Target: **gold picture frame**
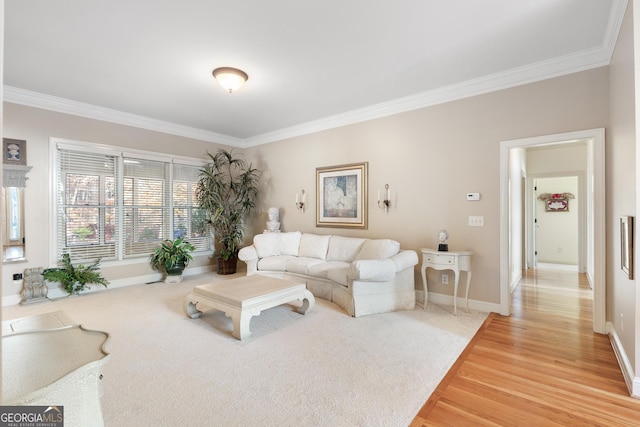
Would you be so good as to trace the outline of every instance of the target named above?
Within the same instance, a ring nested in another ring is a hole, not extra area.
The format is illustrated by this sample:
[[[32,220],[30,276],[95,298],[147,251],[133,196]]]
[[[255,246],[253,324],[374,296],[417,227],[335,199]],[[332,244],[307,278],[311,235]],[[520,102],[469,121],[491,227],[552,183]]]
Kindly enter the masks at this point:
[[[367,208],[368,162],[316,168],[316,200],[316,227],[334,227],[358,229],[367,229],[367,221],[368,213]]]
[[[634,255],[633,239],[634,231],[634,216],[623,216],[620,218],[621,256],[621,268],[630,280],[634,278],[634,265],[633,261]]]

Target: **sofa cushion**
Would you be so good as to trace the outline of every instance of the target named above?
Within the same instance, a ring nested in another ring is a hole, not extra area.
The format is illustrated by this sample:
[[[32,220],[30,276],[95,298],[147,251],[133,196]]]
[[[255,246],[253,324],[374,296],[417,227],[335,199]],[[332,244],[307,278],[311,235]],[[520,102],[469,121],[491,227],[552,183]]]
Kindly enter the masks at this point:
[[[328,261],[343,261],[350,262],[354,260],[360,251],[364,243],[368,239],[337,236],[331,236],[328,247],[327,258]]]
[[[303,257],[317,258],[325,261],[329,242],[331,236],[327,235],[319,235],[304,233],[301,237],[299,250],[298,252],[298,256]]]
[[[281,255],[280,248],[280,242],[279,233],[266,233],[264,234],[258,234],[254,236],[253,241],[258,257],[258,258],[262,258]]]
[[[260,259],[257,264],[257,269],[260,271],[279,271],[283,272],[286,271],[286,264],[288,260],[294,259],[296,258],[292,256],[288,256],[283,255],[279,256],[273,256]]]
[[[346,262],[344,266],[339,266],[328,271],[328,279],[343,286],[347,287],[348,283],[350,268],[350,264]]]
[[[304,257],[300,256],[298,257],[293,257],[286,262],[285,269],[287,272],[301,274],[305,275],[309,275],[309,269],[313,266],[325,262],[317,258]]]
[[[371,239],[364,242],[362,247],[355,260],[367,260],[386,259],[398,253],[400,248],[399,242],[388,239]]]
[[[297,256],[298,254],[300,242],[302,234],[301,232],[297,231],[294,232],[279,233],[280,237],[280,253],[283,255],[290,255]]]
[[[350,264],[350,275],[354,280],[382,282],[391,280],[394,278],[396,271],[395,263],[390,259],[374,260],[369,259],[367,260],[357,260]]]
[[[326,279],[330,279],[329,274],[332,270],[338,269],[342,269],[346,268],[348,270],[350,263],[341,261],[325,261],[309,267],[309,275],[318,278]]]

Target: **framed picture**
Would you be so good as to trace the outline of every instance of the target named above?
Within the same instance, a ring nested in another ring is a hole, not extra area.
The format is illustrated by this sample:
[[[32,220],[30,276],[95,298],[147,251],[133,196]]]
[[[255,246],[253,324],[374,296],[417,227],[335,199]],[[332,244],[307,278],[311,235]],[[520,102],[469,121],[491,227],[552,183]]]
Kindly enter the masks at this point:
[[[360,229],[367,229],[367,176],[368,162],[317,168],[316,172],[317,208],[316,227],[338,227]]]
[[[545,201],[545,212],[558,212],[569,211],[569,203],[568,199],[562,198],[555,199],[550,199]]]
[[[544,202],[545,212],[569,212],[569,200],[575,198],[574,194],[567,192],[563,193],[544,193],[537,197]]]
[[[3,162],[4,164],[23,165],[27,166],[26,149],[26,141],[22,140],[3,138],[3,143],[4,155]]]
[[[634,217],[632,216],[624,216],[620,218],[621,246],[621,270],[627,275],[629,279],[634,279],[633,262],[634,253],[633,249]]]

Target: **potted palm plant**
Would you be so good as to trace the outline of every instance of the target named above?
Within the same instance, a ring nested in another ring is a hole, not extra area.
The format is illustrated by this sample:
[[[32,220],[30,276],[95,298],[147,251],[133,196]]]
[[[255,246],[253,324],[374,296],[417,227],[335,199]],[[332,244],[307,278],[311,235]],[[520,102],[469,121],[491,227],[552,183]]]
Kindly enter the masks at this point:
[[[232,274],[236,272],[237,266],[237,257],[244,234],[244,221],[255,208],[255,203],[258,195],[259,171],[242,159],[234,156],[232,152],[221,149],[215,154],[207,153],[210,160],[200,171],[199,180],[196,190],[196,196],[199,204],[207,213],[207,219],[213,231],[215,242],[215,253],[218,263],[218,274]]]
[[[86,266],[82,264],[75,266],[71,263],[70,254],[64,253],[59,263],[62,267],[50,268],[43,270],[43,277],[50,282],[57,282],[61,283],[63,287],[70,295],[79,293],[87,288],[91,284],[98,284],[107,287],[109,282],[102,276],[99,270],[100,259],[96,260],[93,264]]]
[[[160,271],[165,273],[165,283],[178,283],[181,281],[183,272],[186,267],[193,258],[191,254],[196,248],[181,237],[175,240],[164,240],[154,251],[150,256],[150,261],[151,267],[155,270]]]

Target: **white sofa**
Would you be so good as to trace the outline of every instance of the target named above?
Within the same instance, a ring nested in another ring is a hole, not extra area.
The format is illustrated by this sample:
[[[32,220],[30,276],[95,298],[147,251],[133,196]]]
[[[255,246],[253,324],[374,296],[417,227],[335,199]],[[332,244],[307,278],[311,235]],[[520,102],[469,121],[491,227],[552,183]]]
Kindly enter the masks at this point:
[[[247,263],[247,275],[262,274],[280,277],[290,277],[303,278],[306,282],[307,288],[317,297],[332,301],[341,307],[350,315],[354,317],[391,311],[413,309],[415,305],[414,274],[414,266],[418,264],[418,258],[415,251],[400,249],[398,242],[387,239],[371,239],[292,232],[285,233],[268,233],[255,235],[252,245],[242,248],[239,253],[239,259]]]

